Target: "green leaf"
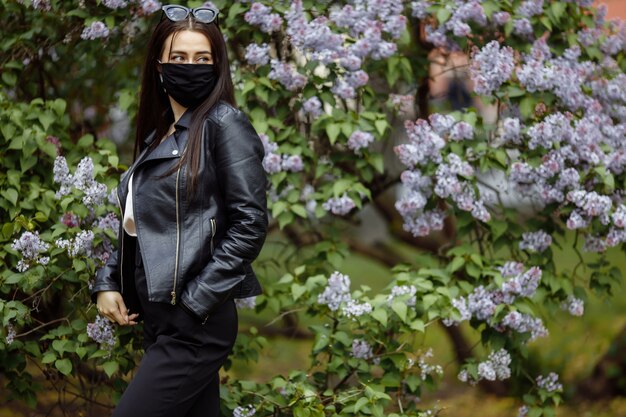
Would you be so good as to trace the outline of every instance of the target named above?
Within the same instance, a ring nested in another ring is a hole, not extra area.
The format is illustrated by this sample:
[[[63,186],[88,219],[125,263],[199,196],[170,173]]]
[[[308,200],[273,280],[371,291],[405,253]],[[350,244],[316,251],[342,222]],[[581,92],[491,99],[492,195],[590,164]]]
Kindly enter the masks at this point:
[[[17,76],[13,73],[12,72],[4,71],[1,77],[5,84],[11,87],[15,86],[16,82],[17,82]]]
[[[426,310],[428,309],[437,302],[439,298],[437,295],[431,294],[426,294],[422,299],[423,304],[423,308]]]
[[[354,406],[354,413],[358,413],[361,409],[364,406],[369,403],[369,399],[365,397],[362,397],[358,399]]]
[[[561,18],[565,12],[566,8],[567,8],[567,4],[563,2],[558,1],[556,2],[551,3],[550,8],[553,15],[555,19],[555,23],[558,23]]]
[[[394,312],[399,316],[402,321],[406,322],[407,316],[407,306],[405,302],[398,300],[397,300],[392,303],[391,307]]]
[[[410,325],[411,329],[418,331],[423,333],[425,330],[425,325],[423,321],[419,319],[415,319],[417,320],[413,320]]]
[[[119,363],[115,361],[107,361],[102,365],[103,369],[105,372],[109,377],[110,378],[119,368]]]
[[[341,125],[339,124],[331,123],[326,126],[326,132],[328,136],[331,143],[332,144],[334,144],[341,130]]]
[[[374,309],[371,315],[374,319],[381,323],[383,326],[387,326],[388,318],[387,311],[382,308],[376,308],[378,309]]]
[[[453,273],[459,269],[465,264],[465,260],[462,256],[457,256],[448,264],[447,269],[449,273]]]
[[[16,206],[18,197],[18,193],[15,189],[11,188],[2,191],[0,194],[1,195],[9,201],[14,206]]]
[[[378,132],[381,136],[384,135],[385,132],[389,125],[389,123],[385,120],[376,120],[374,123],[376,128]]]
[[[293,283],[291,287],[291,291],[293,299],[296,300],[306,292],[306,287],[297,283]]]
[[[345,192],[353,185],[353,181],[349,179],[340,179],[333,184],[333,193],[335,197],[339,197],[340,196]]]
[[[62,359],[59,359],[55,361],[55,366],[62,374],[67,376],[71,373],[72,369],[72,364],[70,360],[66,358]]]
[[[437,10],[436,15],[438,22],[441,24],[445,22],[449,19],[452,14],[452,11],[444,7],[442,7]]]
[[[529,119],[532,115],[533,117],[534,109],[536,102],[535,98],[533,96],[527,95],[521,100],[520,105],[520,111],[524,118],[525,119]]]
[[[41,360],[41,361],[43,364],[47,364],[51,363],[55,361],[57,357],[57,355],[51,352],[44,354]]]
[[[293,212],[297,215],[303,218],[307,218],[307,212],[305,208],[302,204],[295,204],[291,206],[291,211]]]

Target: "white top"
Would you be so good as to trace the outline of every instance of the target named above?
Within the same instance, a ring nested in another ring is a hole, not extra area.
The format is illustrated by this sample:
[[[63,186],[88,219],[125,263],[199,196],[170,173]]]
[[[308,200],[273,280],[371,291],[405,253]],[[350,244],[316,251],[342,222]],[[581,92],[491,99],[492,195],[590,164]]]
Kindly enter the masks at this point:
[[[128,192],[126,198],[126,209],[124,214],[123,223],[123,227],[128,235],[136,237],[136,228],[134,218],[133,207],[132,190],[133,172],[129,179],[128,188]]]

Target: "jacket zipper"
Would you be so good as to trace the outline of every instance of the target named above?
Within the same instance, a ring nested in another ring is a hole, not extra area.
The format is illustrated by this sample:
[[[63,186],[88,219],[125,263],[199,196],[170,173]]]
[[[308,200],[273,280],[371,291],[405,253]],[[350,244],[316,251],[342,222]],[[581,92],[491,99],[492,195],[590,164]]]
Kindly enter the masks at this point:
[[[176,177],[176,190],[175,194],[176,212],[176,253],[175,266],[173,286],[171,293],[171,304],[174,305],[176,304],[176,292],[178,275],[179,257],[180,240],[179,207],[179,183],[180,173],[181,167],[179,166]]]
[[[210,251],[211,255],[213,255],[214,249],[214,238],[216,234],[216,222],[215,218],[211,218],[210,220],[211,224],[211,232],[210,247]]]
[[[123,251],[124,234],[123,225],[122,227],[122,232],[120,238],[121,238],[120,247],[120,253],[121,251],[120,258],[119,267],[120,279],[121,289],[120,293],[123,294],[124,292],[123,266],[124,249]],[[119,207],[120,207],[121,221],[123,224],[124,215],[123,210],[117,189],[115,193],[116,197]]]

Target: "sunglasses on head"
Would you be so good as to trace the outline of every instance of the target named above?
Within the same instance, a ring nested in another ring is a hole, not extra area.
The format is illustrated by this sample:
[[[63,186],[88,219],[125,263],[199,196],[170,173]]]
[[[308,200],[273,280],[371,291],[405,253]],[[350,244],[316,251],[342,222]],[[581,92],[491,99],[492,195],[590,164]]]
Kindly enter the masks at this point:
[[[163,15],[173,22],[181,21],[187,19],[190,13],[196,21],[209,24],[216,21],[219,11],[211,7],[203,6],[191,9],[184,6],[171,4],[162,6]]]

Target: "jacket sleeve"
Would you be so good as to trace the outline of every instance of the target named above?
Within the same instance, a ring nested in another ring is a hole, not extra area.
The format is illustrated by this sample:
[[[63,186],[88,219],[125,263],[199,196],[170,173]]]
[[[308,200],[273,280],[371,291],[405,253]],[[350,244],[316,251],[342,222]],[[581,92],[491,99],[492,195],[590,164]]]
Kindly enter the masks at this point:
[[[117,250],[113,250],[105,265],[96,272],[95,282],[90,291],[92,300],[95,304],[97,297],[97,293],[101,291],[120,291],[119,280],[119,273],[118,252]]]
[[[212,309],[227,299],[235,286],[241,282],[245,275],[245,269],[258,255],[264,243],[268,225],[266,199],[266,175],[262,165],[264,154],[262,142],[247,118],[242,112],[235,110],[226,115],[218,126],[213,155],[221,191],[223,194],[227,220],[227,229],[219,245],[215,248],[213,256],[199,274],[187,283],[181,296],[183,306],[201,318],[206,319]]]

